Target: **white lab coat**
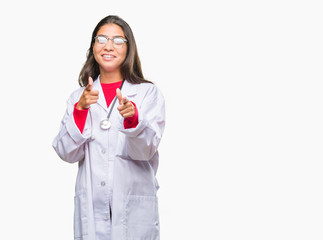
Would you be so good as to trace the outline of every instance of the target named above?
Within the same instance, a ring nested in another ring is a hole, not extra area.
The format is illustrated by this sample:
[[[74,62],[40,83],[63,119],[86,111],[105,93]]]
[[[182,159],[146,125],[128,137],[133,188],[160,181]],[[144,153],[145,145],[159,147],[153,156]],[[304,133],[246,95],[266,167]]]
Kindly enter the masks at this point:
[[[111,227],[113,240],[159,240],[159,221],[157,192],[158,184],[155,176],[157,171],[159,158],[157,149],[161,139],[165,124],[164,98],[156,86],[148,83],[134,84],[125,81],[122,90],[122,95],[135,103],[139,113],[139,123],[136,128],[124,129],[123,124],[123,119],[116,108],[119,104],[117,100],[110,118],[112,125],[109,130],[101,130],[100,121],[107,117],[108,111],[100,82],[97,78],[93,85],[93,90],[99,90],[99,102],[91,105],[82,135],[74,122],[73,114],[74,104],[78,102],[83,91],[84,87],[73,92],[67,102],[67,109],[61,124],[59,133],[53,142],[53,147],[62,160],[72,163],[77,162],[79,166],[75,189],[74,230],[74,238],[80,240],[104,240],[96,234],[96,229],[99,225],[100,213],[108,215],[108,205],[102,205],[102,199],[109,193],[99,189],[103,182],[113,175],[113,181],[108,182],[113,190],[112,199],[112,220]]]

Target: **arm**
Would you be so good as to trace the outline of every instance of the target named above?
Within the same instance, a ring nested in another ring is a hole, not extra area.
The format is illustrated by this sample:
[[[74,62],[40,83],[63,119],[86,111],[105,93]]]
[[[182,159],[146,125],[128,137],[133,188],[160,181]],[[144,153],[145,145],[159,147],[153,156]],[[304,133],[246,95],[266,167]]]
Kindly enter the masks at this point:
[[[164,130],[165,124],[165,106],[164,99],[162,95],[158,89],[153,85],[148,90],[138,110],[138,118],[139,122],[136,128],[124,129],[119,129],[119,131],[123,133],[125,137],[125,146],[122,155],[127,154],[131,159],[136,160],[142,160],[149,161],[157,152],[158,147]]]
[[[52,145],[59,156],[62,160],[72,163],[80,161],[84,159],[84,152],[85,144],[90,136],[90,131],[82,134],[74,119],[74,107],[80,110],[89,109],[90,105],[96,103],[98,99],[99,92],[95,90],[92,90],[93,86],[93,78],[89,77],[88,85],[84,88],[82,94],[76,93],[72,94],[67,103],[67,109],[61,124],[60,130],[58,135],[54,140]],[[77,105],[74,103],[78,101]]]
[[[58,134],[54,140],[52,145],[55,150],[61,159],[67,162],[72,163],[77,162],[84,159],[84,146],[89,136],[87,137],[82,135],[74,121],[73,112],[74,108],[74,104],[71,96],[67,103],[67,109],[65,114],[61,122],[60,130]]]
[[[76,108],[77,104],[77,102],[74,106],[74,109],[73,114],[74,120],[80,132],[83,133],[84,128],[85,124],[89,109],[83,109],[85,110],[78,109]]]

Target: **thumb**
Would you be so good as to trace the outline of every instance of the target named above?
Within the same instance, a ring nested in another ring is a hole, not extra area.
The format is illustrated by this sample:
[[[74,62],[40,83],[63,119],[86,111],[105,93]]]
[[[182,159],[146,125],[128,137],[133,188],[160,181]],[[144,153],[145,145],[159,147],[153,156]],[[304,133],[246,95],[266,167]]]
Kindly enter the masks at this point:
[[[89,77],[87,86],[86,87],[87,90],[90,91],[92,90],[93,86],[93,79],[90,77]]]
[[[123,104],[123,99],[122,94],[119,88],[117,88],[116,91],[116,95],[119,101],[119,105]]]

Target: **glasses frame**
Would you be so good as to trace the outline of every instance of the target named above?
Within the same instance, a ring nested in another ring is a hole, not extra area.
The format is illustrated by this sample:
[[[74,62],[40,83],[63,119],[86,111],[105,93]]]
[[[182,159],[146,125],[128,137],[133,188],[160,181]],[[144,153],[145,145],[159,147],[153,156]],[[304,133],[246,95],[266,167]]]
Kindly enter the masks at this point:
[[[128,40],[121,36],[111,37],[111,38],[104,35],[99,35],[95,37],[94,38],[96,43],[100,44],[104,44],[105,45],[108,43],[109,39],[112,41],[112,46],[115,48],[119,49],[123,47],[126,42],[128,42]],[[115,47],[119,45],[115,45],[114,39],[122,39],[124,41],[120,47]],[[105,43],[101,43],[97,42],[97,39],[100,37],[102,37],[106,39],[108,41]]]

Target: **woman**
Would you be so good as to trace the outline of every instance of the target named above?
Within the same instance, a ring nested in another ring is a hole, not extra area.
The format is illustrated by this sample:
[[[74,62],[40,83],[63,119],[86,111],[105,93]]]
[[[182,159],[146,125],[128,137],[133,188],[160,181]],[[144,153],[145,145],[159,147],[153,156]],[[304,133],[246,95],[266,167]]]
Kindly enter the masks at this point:
[[[67,103],[67,109],[62,121],[59,133],[53,142],[53,146],[58,155],[65,161],[72,163],[78,162],[79,167],[76,183],[74,225],[74,239],[100,240],[145,239],[159,239],[159,224],[157,192],[158,184],[155,176],[158,166],[158,147],[165,126],[164,99],[157,87],[143,77],[134,37],[130,27],[124,20],[116,16],[108,16],[100,21],[93,32],[86,62],[80,73],[79,80],[81,88],[72,93]]]

